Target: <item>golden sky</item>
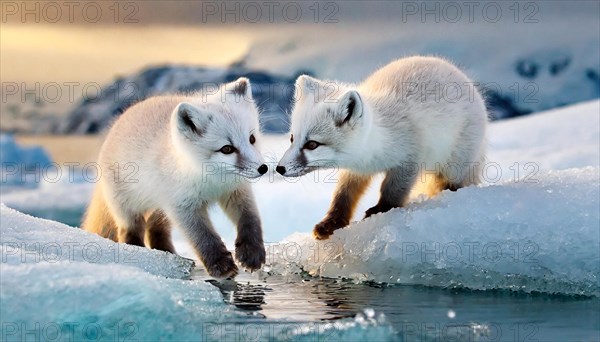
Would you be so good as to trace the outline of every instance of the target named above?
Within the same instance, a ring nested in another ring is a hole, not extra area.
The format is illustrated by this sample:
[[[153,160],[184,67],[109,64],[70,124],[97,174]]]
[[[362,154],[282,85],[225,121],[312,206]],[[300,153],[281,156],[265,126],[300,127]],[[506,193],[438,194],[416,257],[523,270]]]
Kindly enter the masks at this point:
[[[77,82],[106,82],[121,74],[129,74],[147,66],[161,63],[221,66],[225,66],[242,58],[251,44],[251,37],[242,30],[222,27],[148,26],[106,26],[94,27],[74,25],[2,25],[0,32],[0,41],[1,75],[2,81]]]

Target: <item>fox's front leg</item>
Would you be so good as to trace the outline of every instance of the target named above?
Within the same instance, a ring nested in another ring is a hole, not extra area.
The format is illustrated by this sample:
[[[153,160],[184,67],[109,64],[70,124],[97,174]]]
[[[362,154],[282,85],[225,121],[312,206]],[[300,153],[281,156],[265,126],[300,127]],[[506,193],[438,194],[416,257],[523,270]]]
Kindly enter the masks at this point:
[[[381,186],[380,194],[380,198],[377,205],[367,210],[364,217],[367,218],[374,214],[386,212],[393,208],[404,206],[407,202],[412,188],[418,175],[418,168],[414,165],[407,165],[388,170]]]
[[[251,189],[249,185],[244,185],[226,196],[219,201],[221,206],[228,216],[237,226],[237,237],[235,243],[235,254],[236,258],[243,266],[251,271],[259,269],[265,262],[266,254],[263,240],[261,222],[257,207]]]
[[[227,249],[220,237],[215,231],[210,221],[207,210],[207,205],[203,203],[200,205],[191,204],[179,207],[175,211],[175,216],[172,221],[184,229],[198,256],[211,276],[217,278],[229,278],[234,277],[239,272],[231,254]]]
[[[355,209],[356,205],[368,186],[372,177],[368,175],[355,174],[345,170],[341,175],[340,179],[335,191],[331,205],[324,219],[314,227],[313,234],[317,240],[321,240],[328,239],[331,234],[336,230],[344,227],[349,224]]]

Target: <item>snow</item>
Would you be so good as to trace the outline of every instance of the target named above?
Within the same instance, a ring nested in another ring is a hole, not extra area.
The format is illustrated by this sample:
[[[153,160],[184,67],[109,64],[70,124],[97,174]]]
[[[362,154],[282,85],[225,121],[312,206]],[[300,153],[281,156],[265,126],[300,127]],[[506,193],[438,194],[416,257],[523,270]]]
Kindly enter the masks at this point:
[[[88,183],[74,182],[70,184],[64,184],[68,182],[57,183],[53,183],[42,180],[37,188],[24,190],[17,192],[13,192],[3,195],[3,203],[10,203],[10,207],[20,210],[51,209],[63,209],[84,208],[92,194],[94,183]],[[61,198],[61,201],[56,202],[44,200],[51,197]]]
[[[536,114],[523,118],[513,119],[496,122],[491,126],[488,160],[501,164],[506,171],[504,179],[514,176],[513,172],[507,168],[517,163],[522,166],[530,162],[535,163],[538,170],[558,170],[600,165],[600,101],[591,101],[571,106],[565,109],[558,109]]]

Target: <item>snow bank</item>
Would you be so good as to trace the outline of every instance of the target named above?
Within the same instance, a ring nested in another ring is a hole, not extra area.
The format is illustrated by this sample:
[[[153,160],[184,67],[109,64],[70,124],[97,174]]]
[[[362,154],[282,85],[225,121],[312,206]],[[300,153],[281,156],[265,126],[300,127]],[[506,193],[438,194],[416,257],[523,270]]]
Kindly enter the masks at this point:
[[[0,221],[1,225],[0,238],[2,257],[2,265],[37,264],[42,262],[59,263],[80,262],[94,264],[120,264],[141,269],[154,275],[173,278],[184,278],[188,276],[193,265],[192,261],[169,253],[140,247],[116,243],[112,241],[79,229],[72,228],[57,222],[32,217],[9,208],[2,204],[0,208]]]
[[[494,122],[490,127],[490,132],[488,160],[497,163],[502,166],[504,179],[514,178],[514,172],[508,168],[517,162],[521,167],[521,177],[525,171],[523,167],[526,163],[535,163],[538,170],[558,170],[591,166],[599,167],[600,163],[600,101],[596,100],[520,118]]]
[[[7,193],[3,193],[2,202],[10,207],[19,211],[28,213],[33,210],[48,209],[85,209],[92,195],[95,183],[78,180],[69,181],[69,175],[65,175],[61,177],[59,182],[53,182],[43,179],[36,183],[31,185],[37,187],[33,188],[26,187],[18,189],[20,191],[11,191]],[[48,200],[55,198],[60,199],[60,201]]]
[[[540,175],[538,181],[508,182],[492,186],[470,187],[454,192],[445,191],[437,198],[380,214],[337,231],[330,240],[316,243],[310,234],[294,234],[275,248],[275,256],[271,271],[277,273],[298,272],[298,268],[317,276],[353,278],[357,280],[445,287],[461,287],[479,290],[497,289],[593,296],[600,296],[600,238],[599,185],[600,173],[598,167],[554,172]]]

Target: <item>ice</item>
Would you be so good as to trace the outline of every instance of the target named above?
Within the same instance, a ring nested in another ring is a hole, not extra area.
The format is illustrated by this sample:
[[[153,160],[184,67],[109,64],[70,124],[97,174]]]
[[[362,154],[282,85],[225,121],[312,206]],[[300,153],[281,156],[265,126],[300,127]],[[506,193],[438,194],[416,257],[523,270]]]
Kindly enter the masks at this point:
[[[35,171],[45,167],[51,163],[51,159],[43,148],[39,146],[26,147],[18,145],[15,141],[14,136],[10,134],[0,134],[0,172],[2,188],[3,193],[7,192],[13,186],[22,186],[29,182],[32,178],[35,180]],[[25,170],[28,172],[20,173]]]
[[[37,333],[36,340],[92,340],[121,341],[130,339],[152,340],[160,336],[164,339],[187,339],[198,338],[205,322],[220,322],[226,318],[233,319],[236,315],[223,301],[220,292],[213,286],[205,282],[162,278],[147,273],[135,267],[113,264],[104,265],[75,261],[63,261],[54,263],[46,262],[11,265],[2,264],[1,294],[2,304],[0,308],[3,324],[3,341],[21,341],[32,337]]]
[[[218,288],[204,281],[172,278],[186,278],[189,274],[191,261],[168,253],[131,246],[120,245],[92,234],[54,222],[31,217],[1,205],[0,210],[1,225],[0,246],[0,303],[2,341],[21,341],[29,339],[60,341],[87,340],[111,341],[136,340],[191,340],[218,341],[226,339],[265,341],[314,340],[316,335],[337,338],[355,336],[371,340],[391,340],[394,332],[383,315],[367,312],[358,314],[355,319],[345,319],[330,323],[314,323],[255,319],[223,301],[223,296]]]
[[[91,233],[56,222],[32,217],[9,208],[2,204],[0,208],[0,240],[2,251],[2,265],[13,265],[46,262],[56,263],[63,262],[81,262],[93,264],[121,264],[137,268],[158,276],[174,278],[184,278],[188,276],[193,265],[192,261],[169,253],[130,245],[119,244]]]
[[[43,148],[38,146],[26,147],[21,146],[16,143],[13,136],[9,134],[0,134],[0,163],[4,164],[7,163],[20,163],[29,167],[39,165],[43,166],[51,162],[50,158]]]
[[[535,181],[509,181],[502,184],[465,188],[455,192],[445,191],[437,198],[380,214],[337,231],[328,241],[316,242],[309,233],[295,233],[276,247],[272,273],[298,272],[298,265],[303,271],[316,276],[352,278],[356,280],[482,290],[509,290],[574,295],[600,296],[600,234],[599,189],[600,169],[589,167],[540,174]]]
[[[287,328],[280,333],[278,340],[285,341],[291,341],[339,340],[358,341],[386,341],[395,339],[395,332],[386,322],[385,316],[382,314],[377,315],[372,309],[365,309],[352,320],[348,319],[340,320],[331,323],[315,324],[305,324],[299,325],[293,329]]]

